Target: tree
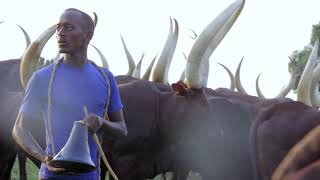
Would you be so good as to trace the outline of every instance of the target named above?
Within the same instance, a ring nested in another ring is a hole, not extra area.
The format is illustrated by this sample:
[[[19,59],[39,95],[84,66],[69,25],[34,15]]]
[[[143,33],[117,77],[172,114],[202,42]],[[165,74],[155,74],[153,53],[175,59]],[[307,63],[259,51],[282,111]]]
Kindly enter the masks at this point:
[[[312,25],[312,31],[311,35],[310,42],[307,46],[305,46],[303,50],[297,50],[293,51],[292,55],[288,57],[292,60],[292,61],[295,66],[296,66],[297,72],[297,77],[295,83],[294,90],[297,88],[298,84],[299,81],[304,68],[311,52],[314,44],[317,38],[320,40],[320,21],[318,24],[314,25]],[[320,54],[320,49],[318,52],[318,58]]]

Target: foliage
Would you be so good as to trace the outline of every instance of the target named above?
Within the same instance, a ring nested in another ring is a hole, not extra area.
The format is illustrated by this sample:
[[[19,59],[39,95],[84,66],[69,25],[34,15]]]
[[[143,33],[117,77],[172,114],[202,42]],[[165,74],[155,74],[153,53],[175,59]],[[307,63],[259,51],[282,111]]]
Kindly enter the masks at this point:
[[[310,42],[307,46],[305,46],[303,50],[295,50],[290,57],[290,58],[295,66],[296,66],[297,72],[297,80],[296,78],[294,89],[296,89],[302,73],[310,54],[312,50],[314,44],[317,38],[320,40],[320,22],[317,24],[312,26],[312,31],[311,35]],[[320,54],[320,51],[318,51],[318,58]]]
[[[310,46],[305,46],[303,50],[295,50],[290,57],[290,58],[292,61],[292,62],[296,68],[297,73],[297,77],[295,81],[294,89],[298,88],[297,87],[302,73],[308,59],[312,50],[312,47]]]

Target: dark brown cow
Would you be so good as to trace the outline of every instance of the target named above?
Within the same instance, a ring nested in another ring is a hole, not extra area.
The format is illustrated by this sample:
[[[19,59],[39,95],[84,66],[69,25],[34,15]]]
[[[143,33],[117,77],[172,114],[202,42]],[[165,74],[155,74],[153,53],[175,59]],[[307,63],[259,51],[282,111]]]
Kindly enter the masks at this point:
[[[11,135],[11,132],[14,124],[16,112],[22,98],[23,97],[21,93],[11,93],[4,91],[0,90],[0,99],[1,97],[0,109],[1,119],[0,117],[1,123],[0,130],[0,154],[1,152],[0,161],[0,179],[9,180],[10,178],[11,168],[12,168],[15,161],[16,155],[16,151],[15,144]]]
[[[111,160],[113,168],[121,179],[139,179],[152,178],[158,173],[177,170],[177,166],[180,170],[192,170],[200,173],[204,179],[254,179],[255,168],[251,163],[253,154],[249,139],[251,125],[259,111],[265,107],[272,107],[284,102],[293,103],[292,100],[283,98],[267,100],[252,96],[244,95],[225,89],[219,89],[215,91],[208,88],[198,90],[186,89],[177,93],[172,91],[163,92],[153,83],[140,80],[135,80],[119,86],[124,106],[125,117],[129,133],[127,138],[123,140],[106,144]],[[147,107],[143,110],[138,107]],[[140,111],[142,113],[130,113]]]
[[[20,81],[20,63],[21,59],[9,59],[11,60],[0,61],[0,82],[2,83],[1,88],[2,91],[6,91],[21,92],[23,91],[23,88]]]
[[[260,112],[256,119],[256,129],[254,134],[257,151],[256,158],[257,156],[257,164],[259,168],[260,178],[264,180],[270,179],[274,171],[278,166],[282,160],[287,154],[292,147],[298,142],[311,130],[320,124],[320,112],[316,109],[310,107],[298,102],[283,102],[264,109]]]
[[[124,108],[124,113],[129,135],[122,140],[112,141],[105,137],[104,150],[108,156],[112,166],[120,179],[135,180],[151,178],[160,173],[171,171],[178,171],[187,172],[191,170],[200,173],[204,180],[222,179],[227,180],[241,179],[252,180],[257,176],[271,177],[273,170],[286,153],[281,154],[277,147],[288,142],[283,142],[284,138],[277,136],[286,135],[294,137],[291,142],[293,144],[299,140],[299,136],[309,131],[312,125],[312,119],[298,114],[317,111],[313,108],[288,99],[274,99],[268,100],[242,94],[224,89],[214,90],[202,86],[199,76],[201,73],[199,69],[202,59],[208,60],[209,56],[222,39],[235,20],[241,11],[244,1],[238,1],[220,15],[218,20],[209,25],[205,33],[200,34],[189,55],[186,68],[186,74],[188,85],[174,88],[177,92],[172,91],[170,86],[156,84],[148,81],[122,77],[122,82],[118,83]],[[26,76],[23,76],[23,85],[26,85],[33,66],[27,63],[33,59],[37,59],[33,53],[26,53],[23,63],[25,67]],[[298,131],[285,131],[276,128],[288,126],[290,117],[299,119],[296,123],[303,129]],[[36,52],[39,45],[44,45],[43,41],[39,41],[32,46]],[[268,142],[274,139],[278,140],[269,147]],[[47,39],[52,35],[45,35],[41,38]],[[308,121],[305,127],[301,125],[304,121]],[[51,28],[46,32],[52,32]],[[36,130],[42,129],[37,126]],[[183,177],[178,175],[177,179]]]
[[[10,59],[0,61],[0,82],[1,86],[0,91],[0,101],[1,99],[0,108],[1,119],[0,136],[0,155],[1,153],[0,162],[0,168],[1,170],[0,175],[0,179],[10,179],[11,174],[11,170],[15,161],[17,147],[10,134],[10,128],[13,128],[15,112],[17,109],[10,105],[20,105],[19,101],[17,97],[22,97],[21,93],[23,90],[20,80],[20,65],[21,59]],[[19,164],[20,171],[20,175],[21,179],[26,179],[25,163]],[[30,43],[30,39],[28,35],[24,29],[20,25],[19,27],[25,35],[26,43],[27,47]],[[19,161],[22,162],[26,160],[23,156],[19,156]],[[8,99],[8,97],[12,97],[12,100]]]
[[[1,124],[0,131],[0,170],[0,179],[10,179],[10,175],[17,153],[17,148],[18,148],[12,138],[11,133],[15,120],[18,110],[18,108],[22,99],[24,90],[21,84],[20,77],[20,65],[21,59],[11,59],[9,60],[0,61],[0,82],[1,86],[0,91],[0,101],[1,99],[0,108],[0,113],[1,115],[0,120]],[[26,160],[23,154],[18,153],[20,174],[20,179],[26,179],[26,172],[25,168]],[[43,57],[39,62],[39,66],[43,65],[45,61]],[[40,162],[34,161],[39,166],[40,166]],[[41,141],[44,142],[43,138]]]
[[[270,132],[270,128],[265,131],[261,130],[269,120],[262,115],[270,113],[267,117],[274,118],[276,123],[283,119],[288,119],[288,113],[292,113],[292,117],[298,117],[299,113],[317,117],[317,111],[300,103],[285,99],[266,100],[252,96],[244,95],[224,89],[213,90],[209,89],[193,90],[187,89],[178,93],[171,91],[169,86],[165,92],[154,83],[142,80],[136,80],[131,77],[126,77],[130,80],[119,86],[124,107],[125,117],[129,132],[128,137],[121,141],[111,142],[106,138],[106,149],[114,169],[121,179],[140,179],[151,178],[160,173],[168,171],[175,171],[177,167],[198,172],[206,179],[253,179],[254,170],[251,161],[249,134],[251,123],[259,112],[259,126],[257,135],[258,154],[264,154],[266,158],[258,159],[259,170],[265,175],[263,167],[273,168],[268,172],[269,177],[273,170],[286,153],[298,140],[293,140],[284,153],[279,155],[277,149],[272,153],[264,152],[271,148],[259,147],[263,145],[268,146],[273,137],[282,138],[284,142],[288,138],[276,133],[267,143],[267,136],[262,132]],[[315,121],[300,133],[303,136],[311,127],[317,125]],[[263,164],[273,159],[278,156],[277,161],[272,161],[272,166]],[[300,116],[301,118],[299,127],[303,127],[303,120],[308,119],[304,116]],[[274,125],[273,130],[282,126]],[[280,128],[278,133],[285,132]],[[273,143],[276,148],[280,144]],[[265,106],[266,110],[260,112]],[[126,79],[123,75],[120,79]],[[277,116],[277,112],[283,115]],[[139,107],[147,107],[142,109]]]

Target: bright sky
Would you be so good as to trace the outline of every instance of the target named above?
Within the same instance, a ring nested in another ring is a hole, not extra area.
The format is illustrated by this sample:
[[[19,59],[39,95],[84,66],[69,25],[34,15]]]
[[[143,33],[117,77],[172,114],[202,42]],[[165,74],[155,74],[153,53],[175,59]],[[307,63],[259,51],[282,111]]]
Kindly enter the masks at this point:
[[[177,18],[180,29],[178,44],[174,55],[169,74],[170,83],[177,81],[185,66],[185,62],[182,52],[188,53],[194,41],[190,38],[192,29],[199,34],[210,22],[234,0],[221,0],[217,1],[207,0],[128,0],[106,1],[92,0],[88,1],[70,0],[59,0],[51,1],[29,0],[25,1],[13,0],[2,2],[0,9],[0,21],[5,21],[0,27],[0,56],[2,60],[20,57],[24,51],[25,43],[23,35],[15,24],[21,25],[30,35],[31,40],[35,40],[43,31],[56,22],[64,9],[71,7],[79,8],[92,16],[93,11],[97,13],[99,19],[94,37],[91,43],[100,49],[107,58],[111,71],[116,75],[125,74],[128,69],[126,58],[121,42],[120,34],[122,35],[137,64],[142,53],[146,54],[141,68],[145,70],[156,53],[161,51],[166,39],[169,28],[169,17]],[[237,21],[212,55],[210,61],[210,72],[208,86],[214,89],[220,87],[229,87],[228,74],[216,62],[222,63],[228,67],[235,73],[239,61],[244,55],[244,61],[242,65],[241,78],[245,89],[252,95],[256,95],[255,88],[255,80],[259,73],[263,73],[260,79],[260,85],[266,97],[273,97],[280,91],[281,87],[287,83],[290,77],[287,69],[288,57],[294,50],[301,49],[309,43],[312,26],[320,21],[320,0],[247,0],[243,10]],[[55,38],[51,38],[41,56],[52,59],[57,53]],[[89,58],[98,62],[98,54],[90,47],[89,52]]]

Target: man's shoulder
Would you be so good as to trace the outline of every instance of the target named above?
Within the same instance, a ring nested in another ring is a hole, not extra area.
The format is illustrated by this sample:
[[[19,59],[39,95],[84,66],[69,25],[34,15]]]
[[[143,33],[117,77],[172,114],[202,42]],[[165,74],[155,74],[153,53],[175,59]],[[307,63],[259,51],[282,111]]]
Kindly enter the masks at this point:
[[[45,79],[45,80],[50,78],[50,76],[53,70],[54,64],[50,64],[44,67],[42,67],[33,73],[37,76],[37,77],[41,79]]]
[[[96,65],[95,64],[91,59],[90,61],[92,62],[92,66],[96,66],[102,70],[109,78],[114,78],[114,76],[112,72],[108,69],[107,68]]]

